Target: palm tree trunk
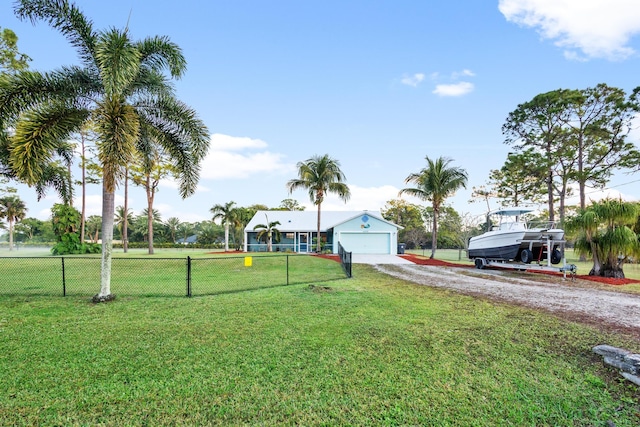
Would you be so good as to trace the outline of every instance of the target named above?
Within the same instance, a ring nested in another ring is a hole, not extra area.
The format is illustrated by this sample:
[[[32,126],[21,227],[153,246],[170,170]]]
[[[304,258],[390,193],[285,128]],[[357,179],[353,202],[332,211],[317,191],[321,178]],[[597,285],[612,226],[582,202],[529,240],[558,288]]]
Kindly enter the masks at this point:
[[[85,238],[86,209],[86,184],[85,145],[84,136],[85,135],[81,134],[81,166],[82,174],[81,178],[82,196],[81,220],[80,239],[81,244],[84,244]]]
[[[225,222],[225,243],[224,248],[225,252],[228,252],[229,250],[229,222],[227,219]]]
[[[124,184],[124,204],[123,208],[124,210],[124,214],[122,230],[123,252],[126,253],[128,252],[128,168],[125,169]]]
[[[434,259],[437,246],[437,227],[438,215],[438,211],[434,205],[433,207],[433,214],[432,235],[432,249],[430,257],[430,259]]]
[[[14,222],[10,216],[8,220],[9,224],[9,250],[12,251],[13,249],[13,226]]]
[[[110,280],[111,278],[112,251],[115,204],[115,191],[106,191],[106,187],[103,182],[102,218],[102,248],[101,271],[101,286],[100,293],[95,297],[103,301],[111,298]]]
[[[317,224],[317,237],[316,248],[316,252],[319,253],[321,252],[321,245],[320,247],[321,239],[321,235],[320,237],[321,229],[321,203],[318,203]]]
[[[147,217],[148,223],[148,255],[154,255],[153,238],[153,222],[154,218],[153,211],[153,196],[149,189],[149,186],[147,186],[147,191],[148,209],[147,207],[148,215],[148,219]]]

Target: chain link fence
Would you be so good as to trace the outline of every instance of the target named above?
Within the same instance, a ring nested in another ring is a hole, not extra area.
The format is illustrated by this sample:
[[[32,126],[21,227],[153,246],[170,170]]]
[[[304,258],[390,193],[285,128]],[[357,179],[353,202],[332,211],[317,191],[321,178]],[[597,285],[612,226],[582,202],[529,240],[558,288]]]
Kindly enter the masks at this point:
[[[346,276],[339,262],[309,255],[275,255],[271,256],[229,256],[210,258],[112,258],[111,292],[119,297],[152,296],[200,296],[306,283],[315,283],[342,279]],[[101,259],[97,257],[0,257],[0,295],[27,296],[31,295],[54,296],[93,296],[100,290],[101,276]]]

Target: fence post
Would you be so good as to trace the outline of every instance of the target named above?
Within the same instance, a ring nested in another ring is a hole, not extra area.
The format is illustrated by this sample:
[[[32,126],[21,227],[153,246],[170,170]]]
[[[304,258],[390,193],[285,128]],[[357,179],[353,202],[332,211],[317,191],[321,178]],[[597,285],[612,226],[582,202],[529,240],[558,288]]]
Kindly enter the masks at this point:
[[[286,284],[288,287],[289,283],[289,255],[286,255]]]
[[[63,293],[63,297],[66,297],[66,283],[65,270],[65,266],[64,257],[61,257],[62,269],[62,275]]]
[[[186,278],[187,282],[187,297],[191,297],[192,296],[191,283],[191,260],[190,256],[187,256],[187,274]]]

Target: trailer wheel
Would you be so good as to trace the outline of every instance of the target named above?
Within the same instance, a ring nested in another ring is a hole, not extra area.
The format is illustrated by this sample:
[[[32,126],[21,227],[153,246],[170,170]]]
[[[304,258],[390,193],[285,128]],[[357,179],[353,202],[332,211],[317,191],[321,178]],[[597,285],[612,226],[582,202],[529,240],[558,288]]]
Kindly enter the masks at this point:
[[[560,263],[562,259],[562,255],[560,251],[558,249],[554,249],[551,254],[551,263],[554,264],[558,264]]]
[[[533,254],[531,250],[527,249],[523,249],[520,254],[520,259],[523,263],[528,264],[533,260]]]
[[[475,258],[474,263],[476,268],[479,269],[484,269],[486,265],[485,259],[481,258]]]

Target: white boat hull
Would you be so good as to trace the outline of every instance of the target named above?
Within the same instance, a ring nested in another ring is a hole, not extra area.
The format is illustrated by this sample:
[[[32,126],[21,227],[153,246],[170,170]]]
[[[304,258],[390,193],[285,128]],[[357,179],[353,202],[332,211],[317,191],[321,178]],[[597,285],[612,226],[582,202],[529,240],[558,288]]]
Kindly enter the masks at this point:
[[[522,230],[507,232],[497,230],[488,232],[470,239],[468,250],[469,258],[480,258],[506,260],[511,260],[516,259],[520,250],[521,241],[524,239],[526,231]]]
[[[564,231],[559,229],[547,230],[543,233],[533,230],[506,232],[498,230],[485,233],[482,235],[471,238],[469,242],[468,255],[469,259],[480,258],[509,261],[514,260],[520,260],[520,254],[522,250],[527,250],[531,251],[527,262],[530,262],[532,258],[539,260],[546,259],[547,245],[551,246],[552,251],[557,248],[559,244],[563,242]],[[554,263],[559,262],[557,253],[554,257]]]

